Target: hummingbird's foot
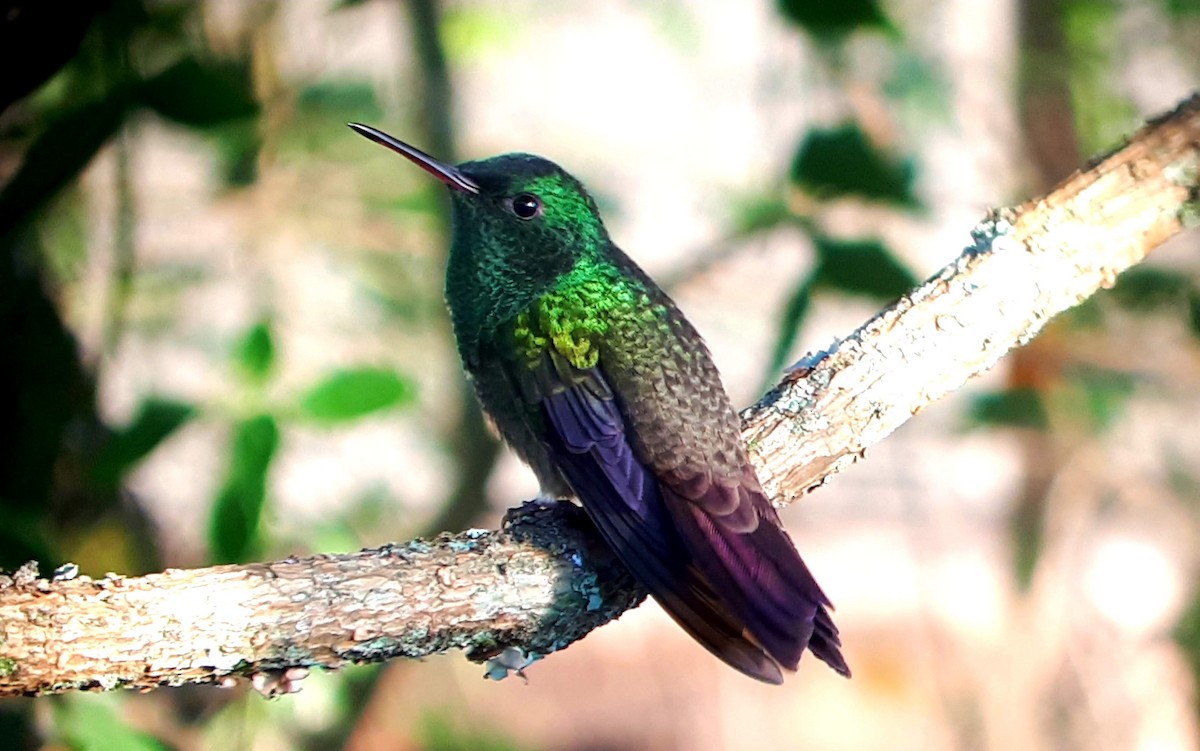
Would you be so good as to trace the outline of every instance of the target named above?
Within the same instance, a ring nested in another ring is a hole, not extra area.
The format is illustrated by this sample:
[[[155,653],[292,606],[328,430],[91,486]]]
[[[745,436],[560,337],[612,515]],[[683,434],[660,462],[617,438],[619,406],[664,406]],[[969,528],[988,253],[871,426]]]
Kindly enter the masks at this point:
[[[496,656],[487,660],[485,664],[486,670],[484,679],[500,681],[507,678],[510,672],[514,673],[528,684],[528,677],[523,670],[541,658],[537,653],[525,653],[520,647],[506,647]]]
[[[303,667],[292,667],[280,670],[275,669],[260,671],[251,675],[251,685],[259,693],[268,699],[290,694],[298,693],[303,687],[300,683],[309,675],[310,669]]]

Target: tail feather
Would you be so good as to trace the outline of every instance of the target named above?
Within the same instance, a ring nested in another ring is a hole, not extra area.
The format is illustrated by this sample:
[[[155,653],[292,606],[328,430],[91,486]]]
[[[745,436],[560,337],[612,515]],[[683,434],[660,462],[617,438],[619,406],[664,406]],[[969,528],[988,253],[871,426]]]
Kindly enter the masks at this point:
[[[678,498],[669,490],[663,490],[667,504],[688,547],[693,551],[707,551],[704,555],[696,555],[697,564],[720,598],[768,653],[785,667],[795,670],[806,648],[820,645],[824,661],[840,672],[839,665],[844,667],[838,647],[837,634],[827,610],[828,601],[784,531],[769,517],[761,518],[753,531],[743,532],[727,528],[695,503]]]
[[[825,606],[818,607],[814,633],[809,643],[809,648],[817,658],[824,662],[841,675],[851,677],[851,671],[840,650],[841,644],[838,630]]]

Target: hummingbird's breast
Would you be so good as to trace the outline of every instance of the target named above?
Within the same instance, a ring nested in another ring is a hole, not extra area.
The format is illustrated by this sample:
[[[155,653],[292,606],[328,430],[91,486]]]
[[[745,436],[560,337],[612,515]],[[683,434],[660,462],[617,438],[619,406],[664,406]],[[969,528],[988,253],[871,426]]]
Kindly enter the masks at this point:
[[[535,369],[547,353],[551,351],[575,369],[588,370],[598,365],[602,349],[616,319],[627,314],[637,304],[638,294],[615,270],[590,267],[582,262],[514,318],[511,327],[512,345],[522,364],[529,369]]]

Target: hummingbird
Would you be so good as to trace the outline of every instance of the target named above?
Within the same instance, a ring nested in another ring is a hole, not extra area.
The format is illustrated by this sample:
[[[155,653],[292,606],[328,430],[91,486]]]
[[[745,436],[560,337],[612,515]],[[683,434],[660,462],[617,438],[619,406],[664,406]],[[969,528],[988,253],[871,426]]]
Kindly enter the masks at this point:
[[[783,668],[794,672],[806,648],[842,676],[850,677],[829,602],[784,530],[749,461],[736,414],[705,343],[669,296],[611,240],[593,199],[579,181],[549,159],[517,152],[451,166],[371,126],[349,123],[356,132],[402,155],[449,187],[452,200],[452,234],[444,292],[461,361],[483,407],[509,446],[535,473],[546,496],[577,498],[609,547],[679,626],[719,659],[748,676],[770,684],[783,683]]]

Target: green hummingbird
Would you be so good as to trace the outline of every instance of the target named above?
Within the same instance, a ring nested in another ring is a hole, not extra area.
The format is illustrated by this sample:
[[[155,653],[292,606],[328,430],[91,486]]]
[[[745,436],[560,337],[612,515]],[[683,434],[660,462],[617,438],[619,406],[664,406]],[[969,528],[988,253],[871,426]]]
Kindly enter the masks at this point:
[[[405,157],[450,187],[454,231],[446,270],[445,295],[461,360],[481,402],[507,443],[535,472],[545,494],[578,499],[608,545],[672,618],[701,645],[742,673],[768,683],[782,683],[782,668],[795,670],[806,647],[841,675],[850,676],[829,602],[786,534],[748,459],[738,419],[703,340],[662,289],[612,242],[591,196],[577,179],[544,158],[518,152],[451,166],[370,126],[351,123],[353,130]]]

